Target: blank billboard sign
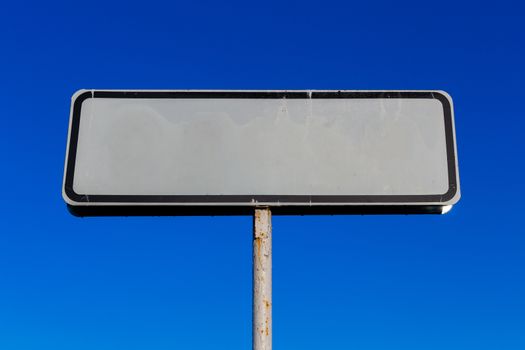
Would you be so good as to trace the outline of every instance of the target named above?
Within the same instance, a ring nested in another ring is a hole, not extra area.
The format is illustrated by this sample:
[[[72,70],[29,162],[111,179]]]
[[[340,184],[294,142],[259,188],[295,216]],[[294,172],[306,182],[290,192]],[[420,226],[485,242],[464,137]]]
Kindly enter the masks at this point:
[[[307,214],[312,213],[382,213],[441,212],[460,200],[452,101],[443,91],[121,91],[82,90],[73,95],[63,191],[63,196],[72,211],[79,215],[119,215],[236,214],[249,213],[257,206],[270,206],[275,213]]]

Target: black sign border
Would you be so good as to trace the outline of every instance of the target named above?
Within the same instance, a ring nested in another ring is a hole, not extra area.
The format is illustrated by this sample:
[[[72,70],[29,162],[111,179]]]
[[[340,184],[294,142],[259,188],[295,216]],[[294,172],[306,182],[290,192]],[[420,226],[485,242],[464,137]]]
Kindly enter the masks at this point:
[[[78,95],[73,102],[73,106],[68,148],[64,186],[64,193],[71,201],[83,204],[69,206],[70,210],[77,215],[158,215],[173,215],[172,211],[186,215],[215,212],[219,215],[251,212],[257,203],[279,203],[274,207],[284,214],[303,213],[378,213],[411,213],[440,211],[441,206],[429,205],[429,203],[445,203],[455,197],[458,190],[454,133],[451,105],[447,97],[440,92],[426,91],[121,91],[87,90]],[[230,98],[235,99],[250,98],[294,99],[339,98],[349,99],[356,98],[386,98],[391,99],[400,98],[435,99],[441,102],[443,106],[449,186],[447,192],[442,194],[414,195],[100,195],[78,194],[73,189],[75,165],[82,103],[89,98],[129,98],[133,99],[148,98],[160,99],[193,98]],[[287,205],[293,203],[305,203],[305,206]],[[219,203],[231,203],[231,205],[213,205]]]

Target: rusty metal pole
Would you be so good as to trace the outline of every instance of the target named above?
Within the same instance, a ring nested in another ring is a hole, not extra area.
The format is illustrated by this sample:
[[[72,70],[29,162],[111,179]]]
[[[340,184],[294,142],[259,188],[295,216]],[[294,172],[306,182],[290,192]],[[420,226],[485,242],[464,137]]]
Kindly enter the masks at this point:
[[[252,350],[272,350],[272,235],[271,212],[270,208],[256,208],[254,216],[253,253],[253,327]]]

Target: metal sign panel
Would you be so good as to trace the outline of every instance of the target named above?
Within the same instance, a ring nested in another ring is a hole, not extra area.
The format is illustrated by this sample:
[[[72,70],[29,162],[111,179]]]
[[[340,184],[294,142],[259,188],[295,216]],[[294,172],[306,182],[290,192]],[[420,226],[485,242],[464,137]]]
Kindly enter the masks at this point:
[[[450,96],[443,91],[116,91],[82,90],[73,95],[63,191],[63,196],[72,211],[79,215],[125,215],[232,214],[249,213],[257,206],[271,206],[274,213],[388,213],[441,212],[460,200],[452,103]]]

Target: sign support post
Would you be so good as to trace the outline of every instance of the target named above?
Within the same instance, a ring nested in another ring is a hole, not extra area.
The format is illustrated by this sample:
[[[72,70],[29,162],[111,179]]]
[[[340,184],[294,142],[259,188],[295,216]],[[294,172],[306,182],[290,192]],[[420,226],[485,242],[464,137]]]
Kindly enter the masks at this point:
[[[270,208],[256,208],[254,213],[253,234],[253,298],[252,345],[253,350],[272,350],[272,235],[271,212]]]

